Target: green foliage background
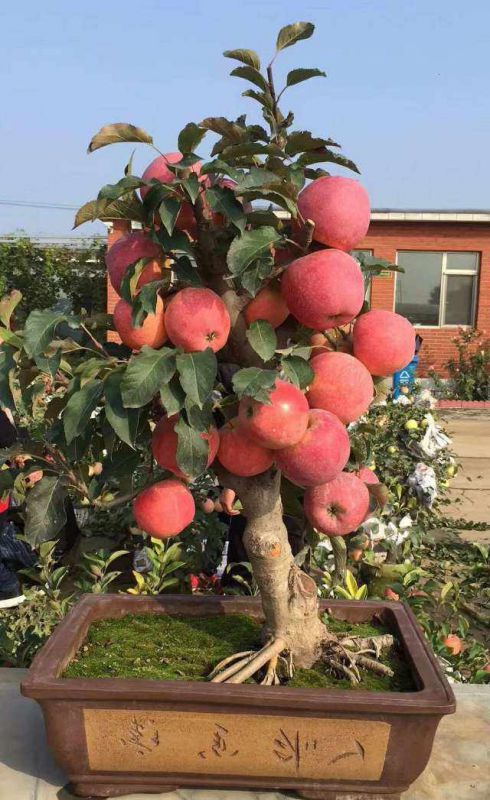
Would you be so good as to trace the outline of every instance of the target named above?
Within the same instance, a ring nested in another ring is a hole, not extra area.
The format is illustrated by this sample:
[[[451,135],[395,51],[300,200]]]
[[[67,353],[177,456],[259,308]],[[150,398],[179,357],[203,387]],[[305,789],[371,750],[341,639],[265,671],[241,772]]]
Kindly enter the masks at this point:
[[[104,261],[105,243],[95,240],[89,240],[81,247],[50,244],[44,245],[37,243],[27,236],[22,235],[8,240],[0,241],[0,295],[4,295],[15,289],[22,293],[23,301],[16,311],[16,321],[22,323],[32,310],[50,308],[63,298],[67,298],[74,312],[79,314],[83,307],[91,314],[106,311],[106,270]]]

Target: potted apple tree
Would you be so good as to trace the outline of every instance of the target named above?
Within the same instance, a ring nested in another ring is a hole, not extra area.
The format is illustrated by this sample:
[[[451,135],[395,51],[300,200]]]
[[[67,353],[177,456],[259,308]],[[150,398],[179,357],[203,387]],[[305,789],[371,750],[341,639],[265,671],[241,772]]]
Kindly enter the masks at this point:
[[[293,559],[282,508],[295,502],[308,536],[341,537],[357,528],[369,512],[370,494],[379,502],[383,490],[364,483],[345,427],[368,410],[377,382],[409,362],[414,350],[414,330],[407,320],[389,311],[367,310],[363,271],[349,252],[361,243],[370,223],[368,194],[355,179],[332,176],[318,163],[358,171],[334,141],[294,128],[294,115],[279,108],[294,85],[324,75],[319,69],[293,68],[279,87],[272,72],[278,53],[313,34],[313,24],[300,22],[279,31],[275,54],[264,71],[255,51],[240,49],[224,53],[239,64],[230,73],[250,84],[244,94],[258,106],[265,124],[214,116],[186,126],[178,136],[178,153],[159,153],[150,135],[134,125],[118,123],[103,127],[90,142],[89,152],[120,142],[140,142],[158,153],[139,178],[129,164],[119,182],[107,186],[77,213],[76,225],[91,219],[128,220],[128,231],[107,252],[108,276],[119,297],[112,320],[120,342],[109,341],[91,321],[41,312],[31,314],[22,333],[3,326],[3,387],[10,403],[29,392],[50,390],[45,415],[53,422],[45,442],[30,452],[30,467],[43,468],[43,478],[27,495],[26,526],[32,542],[53,534],[63,522],[63,502],[67,492],[97,506],[131,502],[137,527],[156,539],[179,536],[195,516],[194,480],[208,470],[239,498],[246,523],[243,540],[259,594],[257,598],[180,596],[138,597],[115,595],[86,597],[74,608],[36,658],[22,691],[42,703],[50,743],[78,794],[104,796],[193,785],[295,789],[310,798],[352,797],[366,793],[395,798],[425,767],[439,718],[454,709],[454,700],[408,609],[397,603],[319,600],[315,581]],[[245,614],[262,623],[262,645],[233,653],[210,667],[207,682],[140,680],[116,677],[63,677],[94,622],[137,614],[202,618]],[[414,691],[370,692],[362,689],[363,672],[390,673],[378,658],[396,639],[411,670]],[[295,670],[308,670],[319,662],[358,689],[289,688]],[[338,635],[328,624],[334,619],[358,623],[381,619],[389,630],[377,636]],[[99,466],[90,481],[79,464],[88,451]],[[207,134],[215,137],[208,161],[197,155]]]

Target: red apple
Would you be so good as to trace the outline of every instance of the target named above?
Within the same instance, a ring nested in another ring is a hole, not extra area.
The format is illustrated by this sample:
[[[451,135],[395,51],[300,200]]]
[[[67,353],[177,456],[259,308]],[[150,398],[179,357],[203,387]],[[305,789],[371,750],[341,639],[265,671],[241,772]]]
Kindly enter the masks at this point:
[[[449,634],[443,641],[444,646],[450,651],[451,655],[457,655],[461,653],[462,649],[462,643],[460,638],[455,634]]]
[[[273,463],[273,456],[271,452],[255,442],[240,426],[238,417],[226,423],[219,431],[220,441],[217,457],[223,467],[233,474],[244,477],[249,477],[260,474],[270,468]]]
[[[367,411],[374,395],[374,387],[372,378],[369,372],[361,362],[349,354],[340,352],[325,352],[313,357],[310,363],[315,375],[307,393],[308,403],[314,408],[320,408],[333,413],[344,423],[349,423],[356,420]]]
[[[366,484],[374,485],[380,483],[379,479],[375,473],[370,469],[366,467],[362,467],[357,471],[355,472],[356,476]]]
[[[303,218],[312,220],[315,224],[313,238],[324,245],[346,251],[356,247],[364,237],[368,230],[370,219],[370,205],[368,196],[364,188],[356,181],[349,178],[334,176],[324,176],[313,181],[303,189],[298,198],[298,208]]]
[[[195,515],[195,503],[191,493],[178,479],[169,479],[154,484],[140,493],[133,502],[133,513],[138,527],[153,537],[162,539],[177,535],[191,523]]]
[[[151,445],[153,455],[159,466],[174,473],[177,477],[184,478],[190,477],[182,472],[177,463],[177,456],[178,436],[175,430],[175,426],[179,419],[179,415],[163,416],[156,426],[153,432]],[[219,435],[217,429],[212,425],[208,431],[201,433],[201,438],[208,442],[208,467],[213,462],[217,452],[219,444]]]
[[[358,262],[349,255],[339,250],[332,249],[313,252],[292,262],[282,275],[281,290],[290,311],[301,324],[321,331],[348,323],[359,313],[364,302],[364,281]]]
[[[116,305],[113,314],[113,318],[114,326],[122,342],[133,350],[137,350],[146,345],[156,349],[160,348],[167,338],[165,322],[164,305],[162,299],[158,296],[155,312],[147,315],[143,323],[140,327],[134,327],[132,320],[132,306],[121,298]]]
[[[202,351],[209,347],[216,353],[226,344],[231,326],[229,314],[221,298],[212,290],[205,288],[185,288],[178,292],[167,305],[165,319],[168,336],[174,345],[182,348],[187,352]]]
[[[288,479],[299,486],[316,486],[331,480],[343,470],[349,458],[350,452],[350,443],[348,434],[344,426],[334,414],[320,409],[312,409],[308,416],[308,427],[302,439],[295,445],[277,451],[275,460],[277,465]]]
[[[356,530],[366,517],[369,509],[369,493],[364,483],[352,473],[343,472],[330,482],[306,489],[304,499],[304,508],[307,518],[315,528],[326,535],[335,536],[339,535],[343,536]]]
[[[309,407],[305,396],[300,390],[288,382],[277,379],[269,397],[269,404],[263,404],[249,397],[244,397],[239,403],[239,419],[244,431],[253,437],[259,444],[269,449],[279,449],[293,445],[301,440],[307,430]]]
[[[381,376],[390,375],[406,366],[413,358],[415,350],[415,331],[411,323],[404,317],[396,313],[384,310],[372,310],[358,317],[354,326],[353,337],[354,356],[362,362],[372,375]]]
[[[206,498],[205,500],[201,501],[200,506],[202,510],[205,514],[210,514],[214,512],[214,501],[210,498]]]
[[[162,278],[162,262],[164,258],[164,253],[158,244],[154,242],[142,231],[135,231],[117,240],[108,250],[105,257],[106,264],[110,281],[115,291],[119,294],[122,280],[128,266],[143,258],[152,259],[144,267],[138,279],[137,288],[141,288],[144,284]]]
[[[258,293],[248,304],[244,310],[244,315],[248,325],[257,320],[266,320],[274,329],[282,324],[289,315],[289,310],[278,285],[274,283],[270,283],[258,292]]]
[[[145,170],[141,179],[149,181],[154,178],[162,183],[172,183],[175,179],[175,175],[167,166],[179,163],[182,159],[182,154],[177,152],[159,156],[152,161]],[[191,203],[183,203],[176,222],[176,228],[187,231],[194,239],[196,232],[196,221]],[[192,173],[200,174],[201,162],[197,162],[189,168]],[[142,187],[139,192],[143,201],[151,187]]]

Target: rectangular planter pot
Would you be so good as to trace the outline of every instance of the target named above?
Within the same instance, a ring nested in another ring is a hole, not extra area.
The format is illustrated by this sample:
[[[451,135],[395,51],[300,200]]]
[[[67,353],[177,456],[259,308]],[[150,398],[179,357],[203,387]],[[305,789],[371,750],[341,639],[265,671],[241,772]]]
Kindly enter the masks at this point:
[[[68,776],[76,795],[106,797],[133,792],[155,792],[188,787],[294,791],[311,800],[398,798],[424,769],[430,756],[434,736],[441,716],[455,712],[455,699],[409,608],[399,603],[370,601],[322,601],[322,609],[339,619],[355,623],[378,619],[398,637],[411,667],[418,691],[400,693],[311,689],[129,679],[64,679],[60,676],[82,642],[92,621],[142,613],[205,616],[239,613],[262,619],[260,600],[246,597],[190,596],[131,597],[123,595],[87,595],[74,607],[37,655],[22,686],[22,694],[37,700],[43,709],[49,746]]]

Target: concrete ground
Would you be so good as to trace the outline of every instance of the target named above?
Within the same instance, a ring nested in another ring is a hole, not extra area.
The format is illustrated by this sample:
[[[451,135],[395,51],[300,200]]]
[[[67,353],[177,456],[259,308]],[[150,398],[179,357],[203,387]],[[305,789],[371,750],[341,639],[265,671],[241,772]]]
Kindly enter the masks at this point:
[[[458,707],[457,714],[444,718],[438,730],[431,759],[424,773],[404,796],[402,800],[488,800],[490,793],[490,687],[472,685],[459,686],[455,687]],[[42,716],[37,703],[20,695],[19,684],[27,671],[18,669],[0,669],[0,800],[71,800],[73,796],[65,788],[66,778],[54,762],[47,749]],[[196,789],[161,795],[127,795],[128,800],[148,800],[152,796],[167,800],[286,800],[284,795],[272,792],[224,791]]]
[[[458,473],[451,481],[449,496],[453,503],[445,508],[444,514],[455,519],[463,518],[468,521],[490,523],[490,413],[457,411],[459,412],[446,412],[440,415],[444,421],[448,433],[453,440],[452,448],[460,465]],[[484,542],[490,542],[490,531],[475,531],[461,531],[462,538]]]

